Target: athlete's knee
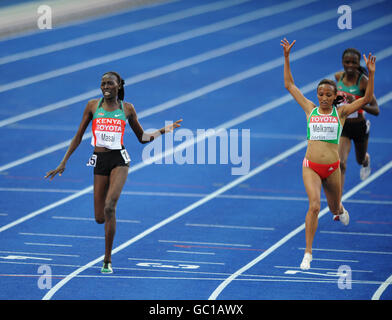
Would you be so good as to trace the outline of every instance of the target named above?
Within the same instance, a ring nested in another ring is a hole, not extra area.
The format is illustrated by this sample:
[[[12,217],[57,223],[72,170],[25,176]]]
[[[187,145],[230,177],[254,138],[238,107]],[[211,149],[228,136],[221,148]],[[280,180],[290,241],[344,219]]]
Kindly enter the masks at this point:
[[[110,199],[105,203],[104,212],[105,218],[107,218],[109,220],[114,216],[115,212],[116,204],[116,200],[112,199]]]
[[[318,214],[320,211],[320,201],[316,200],[313,200],[309,202],[309,212],[312,214],[318,215]]]

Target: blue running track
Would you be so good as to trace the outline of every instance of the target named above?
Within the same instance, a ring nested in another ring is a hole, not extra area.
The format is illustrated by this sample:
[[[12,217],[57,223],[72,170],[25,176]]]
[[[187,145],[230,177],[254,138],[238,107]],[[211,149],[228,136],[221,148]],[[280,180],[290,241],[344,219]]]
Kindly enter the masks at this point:
[[[165,2],[47,30],[5,39],[0,42],[0,135],[3,142],[0,157],[0,300],[319,300],[392,300],[392,134],[390,128],[392,113],[392,1],[349,1],[352,12],[352,29],[342,30],[337,26],[339,1],[296,0],[292,1],[254,0],[188,0]],[[375,92],[381,111],[378,117],[368,115],[371,125],[369,145],[372,173],[368,179],[361,181],[354,151],[350,153],[343,199],[352,219],[348,227],[333,221],[323,194],[319,225],[315,239],[311,269],[305,272],[299,269],[305,246],[304,220],[308,205],[301,168],[306,146],[305,116],[302,110],[289,96],[283,85],[283,63],[280,39],[297,40],[292,53],[292,70],[296,84],[303,89],[309,99],[316,101],[315,88],[318,81],[342,69],[341,54],[350,46],[377,55]],[[102,275],[100,271],[104,250],[104,227],[94,221],[92,186],[93,173],[86,163],[92,152],[89,127],[81,144],[69,160],[64,174],[50,182],[42,177],[58,165],[78,127],[87,101],[100,96],[100,75],[111,70],[119,72],[126,82],[125,100],[133,103],[144,129],[161,128],[166,122],[183,118],[181,135],[168,135],[149,145],[140,145],[128,125],[124,142],[132,160],[129,175],[117,207],[117,229],[113,251],[113,275]],[[208,163],[207,148],[214,140],[214,134],[207,139],[199,133],[208,131],[222,134],[216,141],[216,163]],[[240,149],[220,147],[225,135]],[[157,156],[154,163],[143,161],[146,152]],[[250,158],[246,159],[247,135],[250,131]]]

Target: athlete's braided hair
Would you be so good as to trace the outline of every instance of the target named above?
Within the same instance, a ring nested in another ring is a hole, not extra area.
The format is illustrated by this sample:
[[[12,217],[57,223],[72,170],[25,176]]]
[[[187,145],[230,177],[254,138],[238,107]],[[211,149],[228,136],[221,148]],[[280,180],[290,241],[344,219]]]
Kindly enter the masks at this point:
[[[320,81],[317,87],[317,90],[320,85],[326,84],[330,85],[334,88],[334,92],[336,95],[337,91],[337,86],[335,82],[335,81],[328,79],[324,79]],[[333,102],[333,105],[337,106],[339,104],[344,101],[344,97],[337,95],[337,96]]]
[[[118,99],[123,101],[124,99],[125,94],[124,87],[125,82],[118,73],[113,71],[108,71],[110,72],[106,72],[103,76],[108,75],[106,74],[113,75],[117,78],[119,85],[118,95]]]
[[[350,53],[358,56],[359,62],[361,59],[361,54],[357,49],[353,48],[348,48],[343,51],[342,60],[346,54]],[[360,73],[361,74],[366,74],[364,75],[368,76],[368,72],[366,68],[365,68],[360,65],[359,64],[358,70]]]

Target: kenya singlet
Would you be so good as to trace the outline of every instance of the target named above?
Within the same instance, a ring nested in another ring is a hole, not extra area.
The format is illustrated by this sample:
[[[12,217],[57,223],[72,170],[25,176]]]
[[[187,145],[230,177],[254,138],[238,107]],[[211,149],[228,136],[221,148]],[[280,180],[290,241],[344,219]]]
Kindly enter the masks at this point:
[[[126,120],[125,114],[123,110],[123,103],[121,100],[121,105],[119,109],[112,111],[107,111],[102,107],[102,103],[103,99],[101,98],[98,104],[97,109],[93,116],[92,131],[93,134],[91,142],[92,146],[103,147],[113,150],[118,150],[122,149],[123,143],[123,138],[125,130]]]
[[[344,102],[342,102],[339,106],[341,105],[348,104],[347,97],[347,96],[351,96],[356,100],[359,98],[364,96],[364,91],[360,90],[359,86],[363,73],[359,76],[356,84],[351,86],[347,86],[343,83],[343,79],[345,75],[345,73],[344,73],[339,80],[337,84],[337,90],[339,91],[336,93],[344,98]],[[359,109],[359,110],[354,112],[347,117],[348,118],[355,118],[359,116],[357,115],[363,113],[363,109]]]

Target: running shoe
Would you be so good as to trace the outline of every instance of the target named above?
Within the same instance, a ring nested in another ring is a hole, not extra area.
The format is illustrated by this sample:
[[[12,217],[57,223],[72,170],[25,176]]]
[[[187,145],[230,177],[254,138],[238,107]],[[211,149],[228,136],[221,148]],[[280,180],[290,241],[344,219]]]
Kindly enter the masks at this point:
[[[312,254],[306,252],[304,255],[302,262],[300,266],[300,267],[302,270],[306,270],[310,269],[310,263],[312,260]]]
[[[360,178],[362,181],[368,178],[371,172],[370,161],[370,155],[368,155],[368,165],[366,166],[362,166],[360,170]]]
[[[334,215],[333,218],[334,221],[340,221],[343,225],[347,226],[349,223],[349,215],[347,210],[345,208],[344,211],[342,214],[338,215]]]
[[[109,262],[105,262],[104,261],[103,266],[101,270],[101,273],[105,274],[109,274],[113,273],[112,266],[113,265]]]

